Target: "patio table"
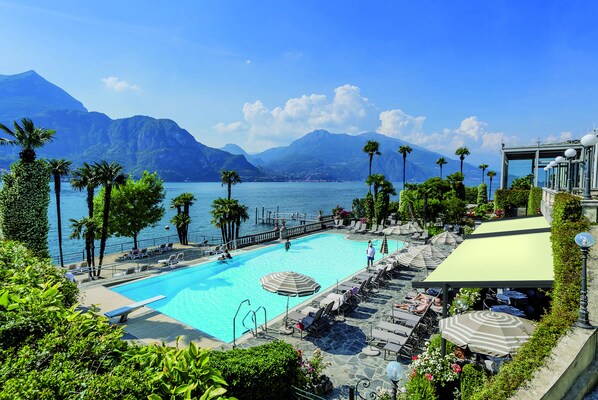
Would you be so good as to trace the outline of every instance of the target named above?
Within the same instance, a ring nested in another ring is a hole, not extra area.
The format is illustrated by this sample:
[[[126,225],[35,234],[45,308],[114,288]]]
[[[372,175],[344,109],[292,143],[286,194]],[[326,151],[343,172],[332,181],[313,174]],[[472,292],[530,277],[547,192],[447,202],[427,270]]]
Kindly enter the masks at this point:
[[[527,302],[528,296],[521,292],[510,290],[504,290],[503,292],[496,295],[498,300],[503,303],[508,304],[519,304]]]
[[[494,312],[500,312],[510,314],[519,317],[526,317],[525,313],[521,310],[515,307],[508,305],[497,305],[491,307],[490,310]]]

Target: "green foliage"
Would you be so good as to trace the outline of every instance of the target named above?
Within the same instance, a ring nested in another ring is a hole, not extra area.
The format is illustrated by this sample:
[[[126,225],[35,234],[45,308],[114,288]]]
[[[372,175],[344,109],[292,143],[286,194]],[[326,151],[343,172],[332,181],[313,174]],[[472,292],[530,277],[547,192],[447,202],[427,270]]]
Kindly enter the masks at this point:
[[[156,225],[164,215],[165,210],[162,204],[165,197],[165,192],[162,181],[158,178],[156,173],[151,174],[145,170],[142,176],[137,182],[130,176],[124,185],[114,188],[111,198],[108,233],[120,237],[133,237],[136,248],[137,238],[142,229]],[[104,188],[94,197],[94,208],[98,211],[95,215],[96,224],[100,226],[102,222],[102,212],[104,205]]]
[[[405,398],[411,400],[433,400],[437,399],[434,384],[424,376],[419,374],[415,374],[406,384],[406,389]]]
[[[500,189],[495,191],[494,198],[494,206],[496,211],[498,209],[506,211],[512,208],[526,207],[528,203],[529,190],[516,190]]]
[[[21,241],[36,255],[40,257],[49,257],[47,242],[49,228],[48,221],[48,209],[50,198],[50,172],[46,162],[42,160],[37,160],[30,162],[24,162],[20,160],[11,165],[11,172],[2,176],[3,185],[0,191],[0,228],[5,239]]]
[[[533,184],[533,178],[534,176],[535,175],[531,174],[524,177],[522,177],[514,179],[511,185],[511,189],[518,190],[528,190],[532,188]]]
[[[461,288],[458,293],[453,300],[449,308],[451,315],[456,315],[468,310],[473,310],[476,303],[480,301],[481,297],[481,288]]]
[[[485,371],[482,367],[472,364],[465,364],[462,370],[460,386],[461,398],[463,400],[469,400],[472,396],[475,393],[483,387],[487,380],[487,377]]]
[[[581,205],[579,199],[569,194],[559,192],[555,197],[551,237],[554,269],[554,283],[552,291],[552,307],[549,314],[545,315],[538,324],[530,340],[521,346],[517,354],[512,361],[503,365],[500,370],[482,390],[471,395],[471,399],[505,399],[512,395],[518,387],[526,381],[532,378],[534,371],[543,365],[545,359],[550,353],[562,335],[566,333],[575,319],[579,306],[581,256],[579,248],[575,245],[574,240],[575,234],[589,229],[589,223],[581,214]]]
[[[489,214],[491,214],[494,210],[494,205],[489,203],[484,203],[486,204],[480,204],[475,208],[474,212],[476,217],[480,217],[481,218],[485,217]]]
[[[213,350],[210,355],[209,365],[220,369],[224,378],[229,385],[228,394],[243,399],[253,399],[272,400],[292,398],[290,392],[293,385],[299,384],[301,360],[300,355],[291,345],[281,341],[274,341],[264,345],[243,349],[235,349],[225,352]]]
[[[364,217],[366,215],[365,206],[365,199],[355,198],[352,202],[352,218],[357,219]]]
[[[127,356],[139,363],[154,376],[151,383],[158,390],[148,398],[155,400],[164,398],[177,399],[224,399],[223,395],[228,391],[224,387],[226,383],[219,370],[209,364],[211,349],[198,349],[192,341],[187,348],[181,349],[157,345],[135,348],[128,352]]]
[[[534,187],[529,191],[527,210],[527,215],[539,215],[540,213],[542,197],[542,188]]]
[[[487,186],[484,182],[477,187],[477,199],[476,204],[480,205],[488,203],[487,188]]]
[[[375,213],[374,200],[373,196],[369,191],[366,195],[364,204],[365,206],[365,215],[368,221],[373,221]]]
[[[450,224],[455,224],[460,223],[462,219],[466,209],[466,202],[456,197],[452,197],[442,201],[442,206],[444,210],[445,217],[445,221]]]
[[[478,197],[479,191],[478,187],[472,186],[474,187],[472,187],[466,186],[468,187],[464,187],[465,193],[465,200],[467,204],[478,204]]]
[[[379,192],[376,200],[374,209],[375,211],[375,219],[377,223],[382,223],[389,215],[389,196],[383,192]]]

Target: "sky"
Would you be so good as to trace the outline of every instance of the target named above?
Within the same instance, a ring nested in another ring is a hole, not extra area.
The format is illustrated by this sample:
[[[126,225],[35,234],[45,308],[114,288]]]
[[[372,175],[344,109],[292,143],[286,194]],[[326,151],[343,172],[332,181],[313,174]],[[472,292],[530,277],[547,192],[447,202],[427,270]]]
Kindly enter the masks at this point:
[[[252,153],[289,143],[316,129],[353,134],[373,130],[452,157],[458,147],[467,146],[471,153],[467,161],[485,163],[500,171],[500,146],[532,145],[579,138],[594,128],[598,118],[598,23],[598,2],[586,1],[335,1],[133,1],[0,1],[0,75],[8,75],[33,70],[83,103],[89,110],[102,112],[114,119],[140,115],[172,119],[202,143],[216,148],[232,142]]]

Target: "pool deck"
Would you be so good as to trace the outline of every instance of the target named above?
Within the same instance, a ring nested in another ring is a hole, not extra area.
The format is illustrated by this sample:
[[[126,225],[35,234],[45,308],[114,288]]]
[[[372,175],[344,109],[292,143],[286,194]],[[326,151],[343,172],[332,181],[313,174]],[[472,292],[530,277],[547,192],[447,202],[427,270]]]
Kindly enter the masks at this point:
[[[361,389],[360,393],[364,396],[379,386],[391,388],[386,376],[386,366],[390,360],[383,360],[383,350],[379,356],[367,356],[361,352],[367,345],[367,338],[370,334],[370,329],[383,319],[385,312],[390,310],[394,302],[401,302],[407,292],[412,291],[410,280],[422,280],[428,272],[421,270],[405,270],[399,277],[390,280],[366,301],[359,304],[355,311],[346,315],[345,321],[336,323],[319,337],[308,335],[301,339],[297,333],[293,336],[279,333],[282,326],[281,317],[269,322],[268,331],[262,332],[255,338],[249,332],[236,341],[238,347],[242,348],[264,344],[273,340],[283,340],[303,352],[309,359],[316,348],[323,350],[325,362],[331,364],[323,371],[333,381],[334,389],[327,399],[348,399],[349,388],[354,387],[361,378],[371,379],[370,389]],[[192,341],[200,347],[227,349],[231,346],[176,320],[151,309],[151,304],[131,313],[126,323],[120,323],[129,338],[148,344],[162,342],[169,346],[177,346],[186,346]],[[167,272],[168,268],[156,269],[144,273],[94,281],[81,285],[82,305],[88,307],[95,306],[101,314],[109,311],[135,302],[111,290],[106,286],[114,284]],[[170,254],[185,251],[185,261],[175,268],[198,264],[202,260],[194,247],[184,248],[179,246]],[[349,239],[357,240],[380,239],[380,236],[352,235],[344,231],[328,231],[332,233],[343,234]],[[307,304],[301,304],[293,309],[299,309]],[[120,269],[127,269],[126,261]],[[207,262],[211,260],[206,257],[202,257]],[[112,322],[116,323],[117,319],[113,317]],[[409,360],[402,360],[407,365]]]

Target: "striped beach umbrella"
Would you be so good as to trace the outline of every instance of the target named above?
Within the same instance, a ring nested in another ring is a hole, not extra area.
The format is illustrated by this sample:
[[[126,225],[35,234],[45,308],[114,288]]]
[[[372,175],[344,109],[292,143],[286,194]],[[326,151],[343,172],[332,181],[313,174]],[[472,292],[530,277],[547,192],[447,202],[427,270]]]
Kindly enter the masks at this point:
[[[459,235],[449,231],[445,231],[432,237],[430,241],[433,244],[443,244],[456,245],[462,242],[463,238]]]
[[[411,267],[423,269],[434,269],[440,264],[441,260],[431,256],[429,256],[420,251],[421,252],[412,253],[409,251],[399,253],[399,254],[395,259],[402,265],[407,267]]]
[[[443,337],[459,346],[468,346],[471,351],[492,356],[501,357],[514,354],[521,345],[528,340],[535,328],[534,324],[529,320],[504,313],[498,313],[486,310],[484,311],[475,311],[446,318],[439,320],[439,328]]]
[[[407,227],[403,225],[397,225],[399,226],[394,226],[387,228],[383,229],[383,233],[390,236],[393,235],[406,235],[410,233],[408,227]]]
[[[436,247],[429,244],[425,245],[414,245],[409,247],[408,250],[409,253],[414,254],[421,252],[426,256],[435,258],[440,260],[444,260],[448,255]]]
[[[288,271],[286,272],[274,272],[260,278],[260,282],[263,288],[269,292],[276,293],[280,295],[287,296],[287,305],[284,323],[286,328],[288,318],[289,298],[292,297],[302,297],[312,295],[320,290],[320,285],[312,278],[306,275],[301,274],[294,272]]]

